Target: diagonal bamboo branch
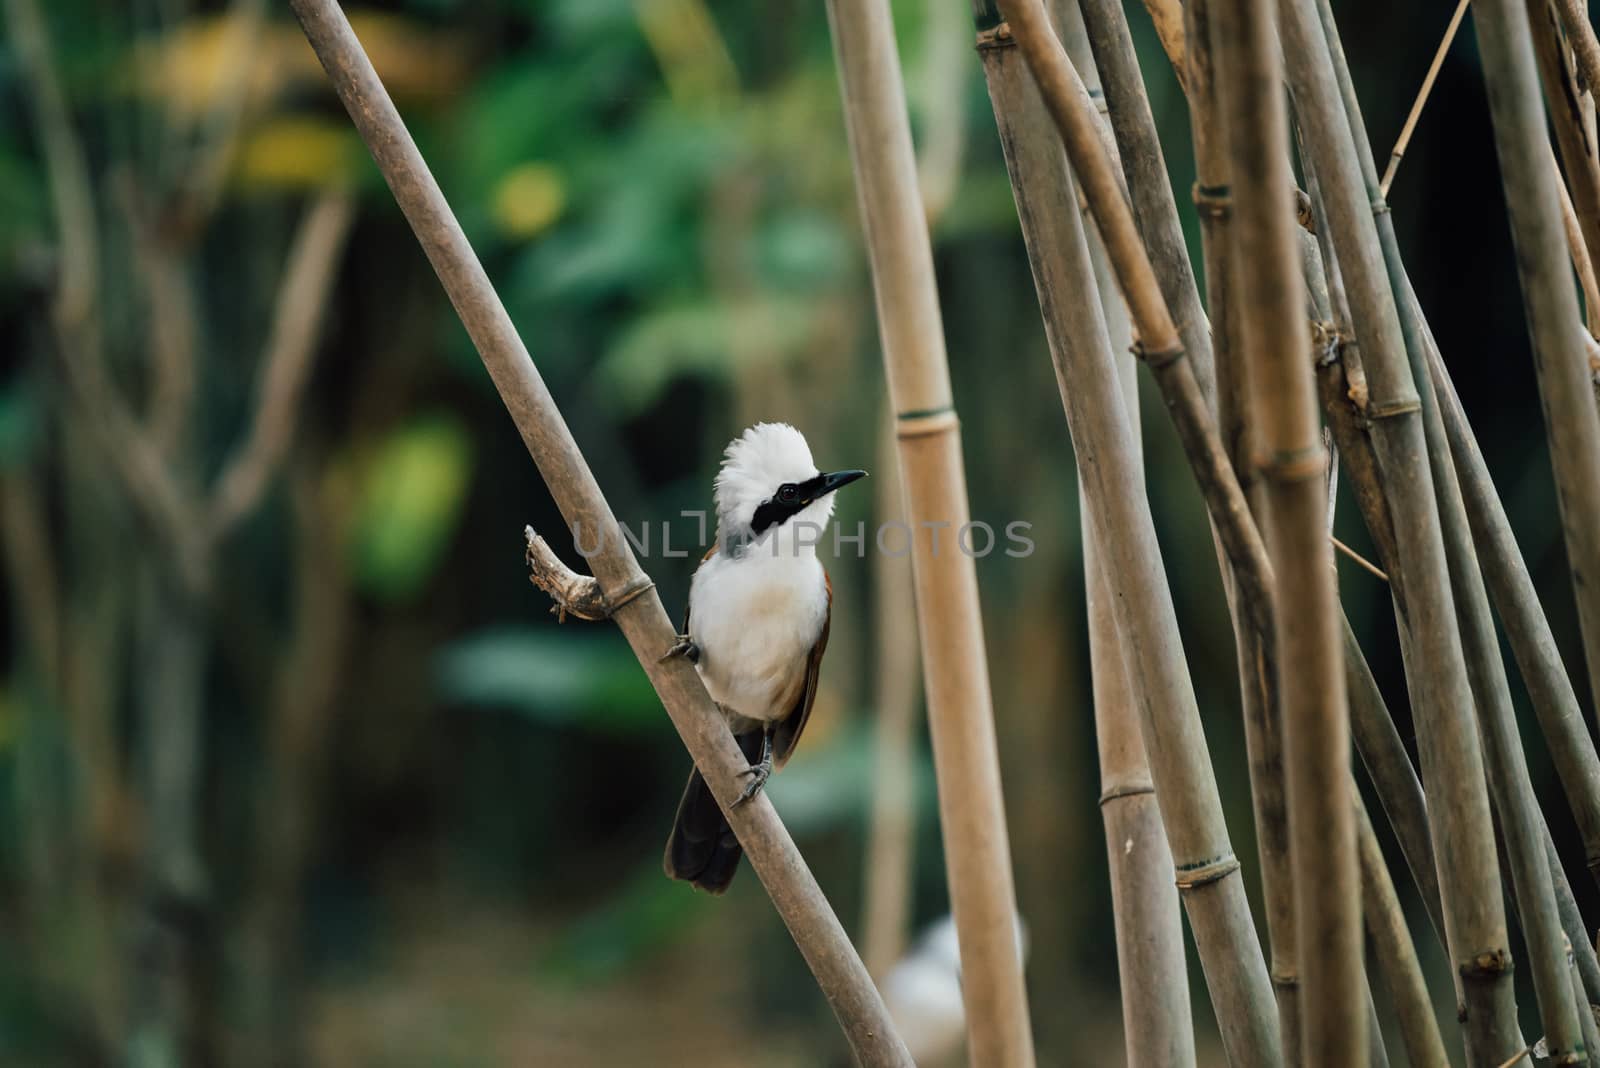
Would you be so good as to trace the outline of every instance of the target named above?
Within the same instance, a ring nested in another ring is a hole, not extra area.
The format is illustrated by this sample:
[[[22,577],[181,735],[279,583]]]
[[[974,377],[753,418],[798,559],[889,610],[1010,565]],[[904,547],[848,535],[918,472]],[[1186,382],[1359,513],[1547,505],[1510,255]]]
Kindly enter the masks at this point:
[[[295,14],[457,310],[526,445],[570,527],[587,541],[601,540],[590,561],[598,586],[718,801],[830,1003],[860,1064],[909,1066],[912,1062],[863,966],[765,794],[734,808],[747,764],[691,665],[680,660],[658,661],[676,633],[648,579],[639,568],[596,481],[470,245],[335,0],[291,0]]]
[[[1469,6],[1470,0],[1460,0],[1457,5],[1423,80],[1392,151],[1380,184],[1383,195],[1387,194],[1431,92],[1438,73],[1453,42]]]
[[[958,935],[971,1062],[978,1068],[1028,1068],[1034,1060],[1029,1011],[1015,939],[1016,907],[975,568],[969,554],[937,550],[937,526],[959,530],[968,520],[968,500],[926,220],[917,194],[915,160],[888,0],[829,0],[827,7],[841,88],[851,157],[872,271],[885,369],[895,410],[907,517],[914,527],[930,526],[930,539],[912,539],[916,603],[950,896]]]

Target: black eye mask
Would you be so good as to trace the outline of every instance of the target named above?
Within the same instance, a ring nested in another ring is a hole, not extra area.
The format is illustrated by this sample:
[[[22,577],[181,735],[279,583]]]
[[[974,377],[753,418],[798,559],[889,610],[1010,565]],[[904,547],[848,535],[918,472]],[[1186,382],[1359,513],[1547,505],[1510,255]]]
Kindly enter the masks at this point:
[[[866,475],[864,470],[846,470],[819,474],[800,483],[785,483],[779,486],[774,495],[761,503],[756,510],[752,519],[752,533],[757,536],[770,527],[780,525],[822,497]]]

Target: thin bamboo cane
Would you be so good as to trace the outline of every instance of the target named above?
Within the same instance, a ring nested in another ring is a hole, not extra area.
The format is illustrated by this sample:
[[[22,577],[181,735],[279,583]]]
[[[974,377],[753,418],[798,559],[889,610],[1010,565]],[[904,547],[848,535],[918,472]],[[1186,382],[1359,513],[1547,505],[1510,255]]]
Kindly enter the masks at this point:
[[[1135,692],[1128,679],[1128,658],[1118,630],[1107,577],[1095,554],[1088,501],[1080,486],[1085,576],[1098,751],[1101,770],[1101,808],[1111,876],[1126,1054],[1128,1064],[1158,1064],[1186,1068],[1196,1061],[1178,893],[1172,877],[1174,862],[1155,793],[1148,755],[1142,738]],[[1092,227],[1085,226],[1088,250],[1106,333],[1105,357],[1113,360],[1132,346],[1131,327],[1116,281]],[[1125,359],[1115,362],[1133,442],[1135,475],[1142,481],[1129,491],[1143,494],[1136,364]],[[1096,76],[1078,4],[1060,6],[1063,47],[1083,62],[1087,79]],[[1079,217],[1088,222],[1086,205]]]
[[[1126,490],[1138,477],[1114,369],[1104,357],[1106,339],[1095,309],[1075,296],[1094,285],[1071,177],[1050,130],[1050,120],[1005,23],[980,33],[980,48],[1068,419],[1097,546],[1101,550],[1155,783],[1190,921],[1230,1060],[1237,1065],[1279,1065],[1279,1040],[1269,981],[1223,818],[1147,500]],[[1034,28],[1056,40],[1036,5]],[[1098,171],[1098,179],[1117,189],[1109,166]],[[1081,133],[1096,145],[1093,117]],[[1160,300],[1152,287],[1144,299]]]
[[[1409,929],[1375,834],[1371,820],[1352,784],[1357,820],[1364,918],[1371,937],[1376,966],[1391,1000],[1411,1068],[1446,1068],[1449,1062]]]
[[[959,531],[969,519],[957,419],[954,412],[927,227],[916,189],[915,163],[894,35],[887,0],[830,0],[827,6],[839,73],[849,143],[872,270],[889,392],[895,407],[908,518],[915,528],[929,525],[929,539],[914,538],[913,552],[918,620],[950,893],[960,947],[970,1055],[974,1065],[1025,1068],[1035,1060],[1016,936],[1016,909],[974,562],[961,552],[936,553],[937,523]]]
[[[1544,160],[1545,129],[1527,10],[1513,0],[1482,0],[1474,13],[1492,119],[1540,389],[1567,550],[1596,713],[1600,717],[1600,580],[1600,472],[1600,414],[1592,400],[1585,349],[1576,326],[1581,320],[1567,270],[1555,180]]]
[[[1325,473],[1327,458],[1321,441],[1305,320],[1305,297],[1295,220],[1284,208],[1282,192],[1291,187],[1286,113],[1281,93],[1282,75],[1270,0],[1226,0],[1216,5],[1212,31],[1222,126],[1228,141],[1234,191],[1232,227],[1238,302],[1233,312],[1241,362],[1249,367],[1256,442],[1278,601],[1295,609],[1277,612],[1280,677],[1297,950],[1301,971],[1302,1058],[1306,1064],[1357,1063],[1366,1054],[1359,877],[1354,816],[1348,797],[1350,736],[1334,574],[1327,536]]]
[[[1462,974],[1470,1049],[1475,1063],[1495,1064],[1516,1050],[1516,1025],[1509,970],[1510,959],[1481,754],[1469,713],[1471,696],[1449,583],[1441,529],[1418,411],[1419,400],[1406,359],[1397,313],[1328,48],[1314,8],[1305,0],[1284,0],[1280,5],[1286,68],[1299,122],[1326,205],[1329,230],[1360,339],[1371,399],[1367,410],[1374,447],[1385,476],[1397,531],[1397,554],[1408,595],[1413,706],[1417,711],[1423,778],[1437,794],[1429,812],[1441,866],[1448,862],[1452,879],[1441,878],[1450,953]]]
[[[1219,433],[1254,514],[1261,515],[1261,488],[1255,476],[1252,428],[1248,419],[1249,367],[1238,357],[1233,324],[1233,261],[1228,222],[1231,214],[1230,165],[1219,115],[1211,44],[1209,0],[1192,0],[1185,5],[1189,102],[1198,176],[1193,198],[1199,210],[1216,374]],[[1297,1064],[1301,1045],[1299,981],[1283,770],[1282,728],[1275,674],[1269,668],[1261,635],[1237,609],[1232,614],[1238,674],[1270,956],[1269,965],[1279,1014],[1285,1061]]]
[[[1380,184],[1381,192],[1386,196],[1433,87],[1435,80],[1469,6],[1470,0],[1459,1],[1428,69],[1392,151]]]
[[[909,1066],[911,1062],[866,971],[764,793],[735,808],[747,764],[691,666],[679,660],[658,661],[676,633],[653,588],[617,530],[615,518],[509,318],[385,90],[335,0],[291,0],[294,13],[457,310],[526,445],[569,525],[602,537],[600,548],[589,560],[608,611],[630,643],[690,751],[833,1008],[860,1064]]]
[[[1588,122],[1593,106],[1592,99],[1580,89],[1570,56],[1563,44],[1556,7],[1557,0],[1527,0],[1537,63],[1561,160],[1566,168],[1566,182],[1557,177],[1555,184],[1563,194],[1569,185],[1574,214],[1590,258],[1600,253],[1600,148],[1595,143]]]

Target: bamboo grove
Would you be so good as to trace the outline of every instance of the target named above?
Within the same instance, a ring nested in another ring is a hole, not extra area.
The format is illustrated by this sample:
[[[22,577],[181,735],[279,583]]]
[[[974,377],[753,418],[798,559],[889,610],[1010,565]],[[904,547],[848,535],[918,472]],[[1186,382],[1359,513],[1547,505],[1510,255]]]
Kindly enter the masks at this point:
[[[975,0],[973,44],[980,60],[1074,456],[1060,456],[1062,491],[1081,495],[1094,711],[1128,1064],[1185,1066],[1197,1060],[1183,928],[1187,922],[1228,1062],[1236,1066],[1443,1064],[1458,1045],[1472,1067],[1585,1063],[1599,1051],[1600,962],[1571,880],[1600,878],[1600,774],[1591,721],[1600,687],[1600,292],[1600,165],[1592,90],[1600,86],[1600,48],[1581,0],[1479,0],[1437,20],[1446,43],[1467,23],[1478,45],[1513,244],[1534,364],[1502,371],[1536,378],[1584,660],[1570,675],[1449,372],[1459,354],[1441,351],[1402,258],[1386,197],[1439,66],[1429,71],[1400,143],[1386,159],[1373,150],[1329,0],[1145,0],[1188,109],[1198,180],[1192,192],[1173,188],[1127,19],[1146,16],[1111,0]],[[959,425],[893,22],[887,0],[826,0],[895,431],[894,457],[908,519],[962,525],[969,513]],[[973,560],[916,539],[912,582],[949,890],[960,948],[970,1063],[981,1068],[1027,1068],[1035,1062],[997,749],[997,732]],[[617,622],[714,792],[862,1065],[912,1063],[870,974],[770,803],[733,807],[744,763],[690,665],[658,661],[675,628],[623,538],[606,538],[581,578],[530,531],[529,565],[564,610]],[[593,530],[615,526],[612,509],[336,0],[290,0],[294,13],[445,288],[563,516]],[[1227,822],[1144,480],[1136,376],[1149,373],[1207,510],[1231,619],[1257,848],[1240,856]],[[1392,602],[1419,760],[1414,764],[1340,603],[1331,512],[1340,479],[1359,507]],[[1558,853],[1534,788],[1511,693],[1519,676],[1584,845],[1584,863]],[[260,495],[248,463],[209,507],[213,525],[228,525]],[[176,536],[175,584],[205,585],[209,543]],[[33,0],[8,0],[35,66],[43,53]],[[145,492],[155,523],[190,530],[172,501],[158,478]],[[306,241],[341,242],[348,222],[337,203]],[[1421,944],[1441,944],[1449,971],[1425,975]],[[76,293],[62,292],[56,318],[70,334]],[[1246,869],[1260,874],[1261,916],[1246,897]],[[1408,918],[1399,901],[1414,884],[1424,915]],[[1404,868],[1388,866],[1379,834],[1397,841]],[[1458,1012],[1436,1016],[1429,993],[1446,991]],[[67,366],[82,393],[99,388],[85,367]],[[1185,246],[1184,219],[1198,220],[1197,256]],[[151,481],[132,453],[127,479]],[[181,840],[164,864],[182,869]]]

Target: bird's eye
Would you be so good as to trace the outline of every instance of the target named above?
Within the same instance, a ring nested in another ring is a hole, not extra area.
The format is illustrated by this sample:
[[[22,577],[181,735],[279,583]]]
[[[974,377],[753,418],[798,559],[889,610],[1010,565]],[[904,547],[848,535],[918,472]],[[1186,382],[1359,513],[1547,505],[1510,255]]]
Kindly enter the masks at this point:
[[[791,504],[797,501],[799,495],[796,487],[792,484],[786,484],[781,486],[778,492],[778,498],[782,503]]]

